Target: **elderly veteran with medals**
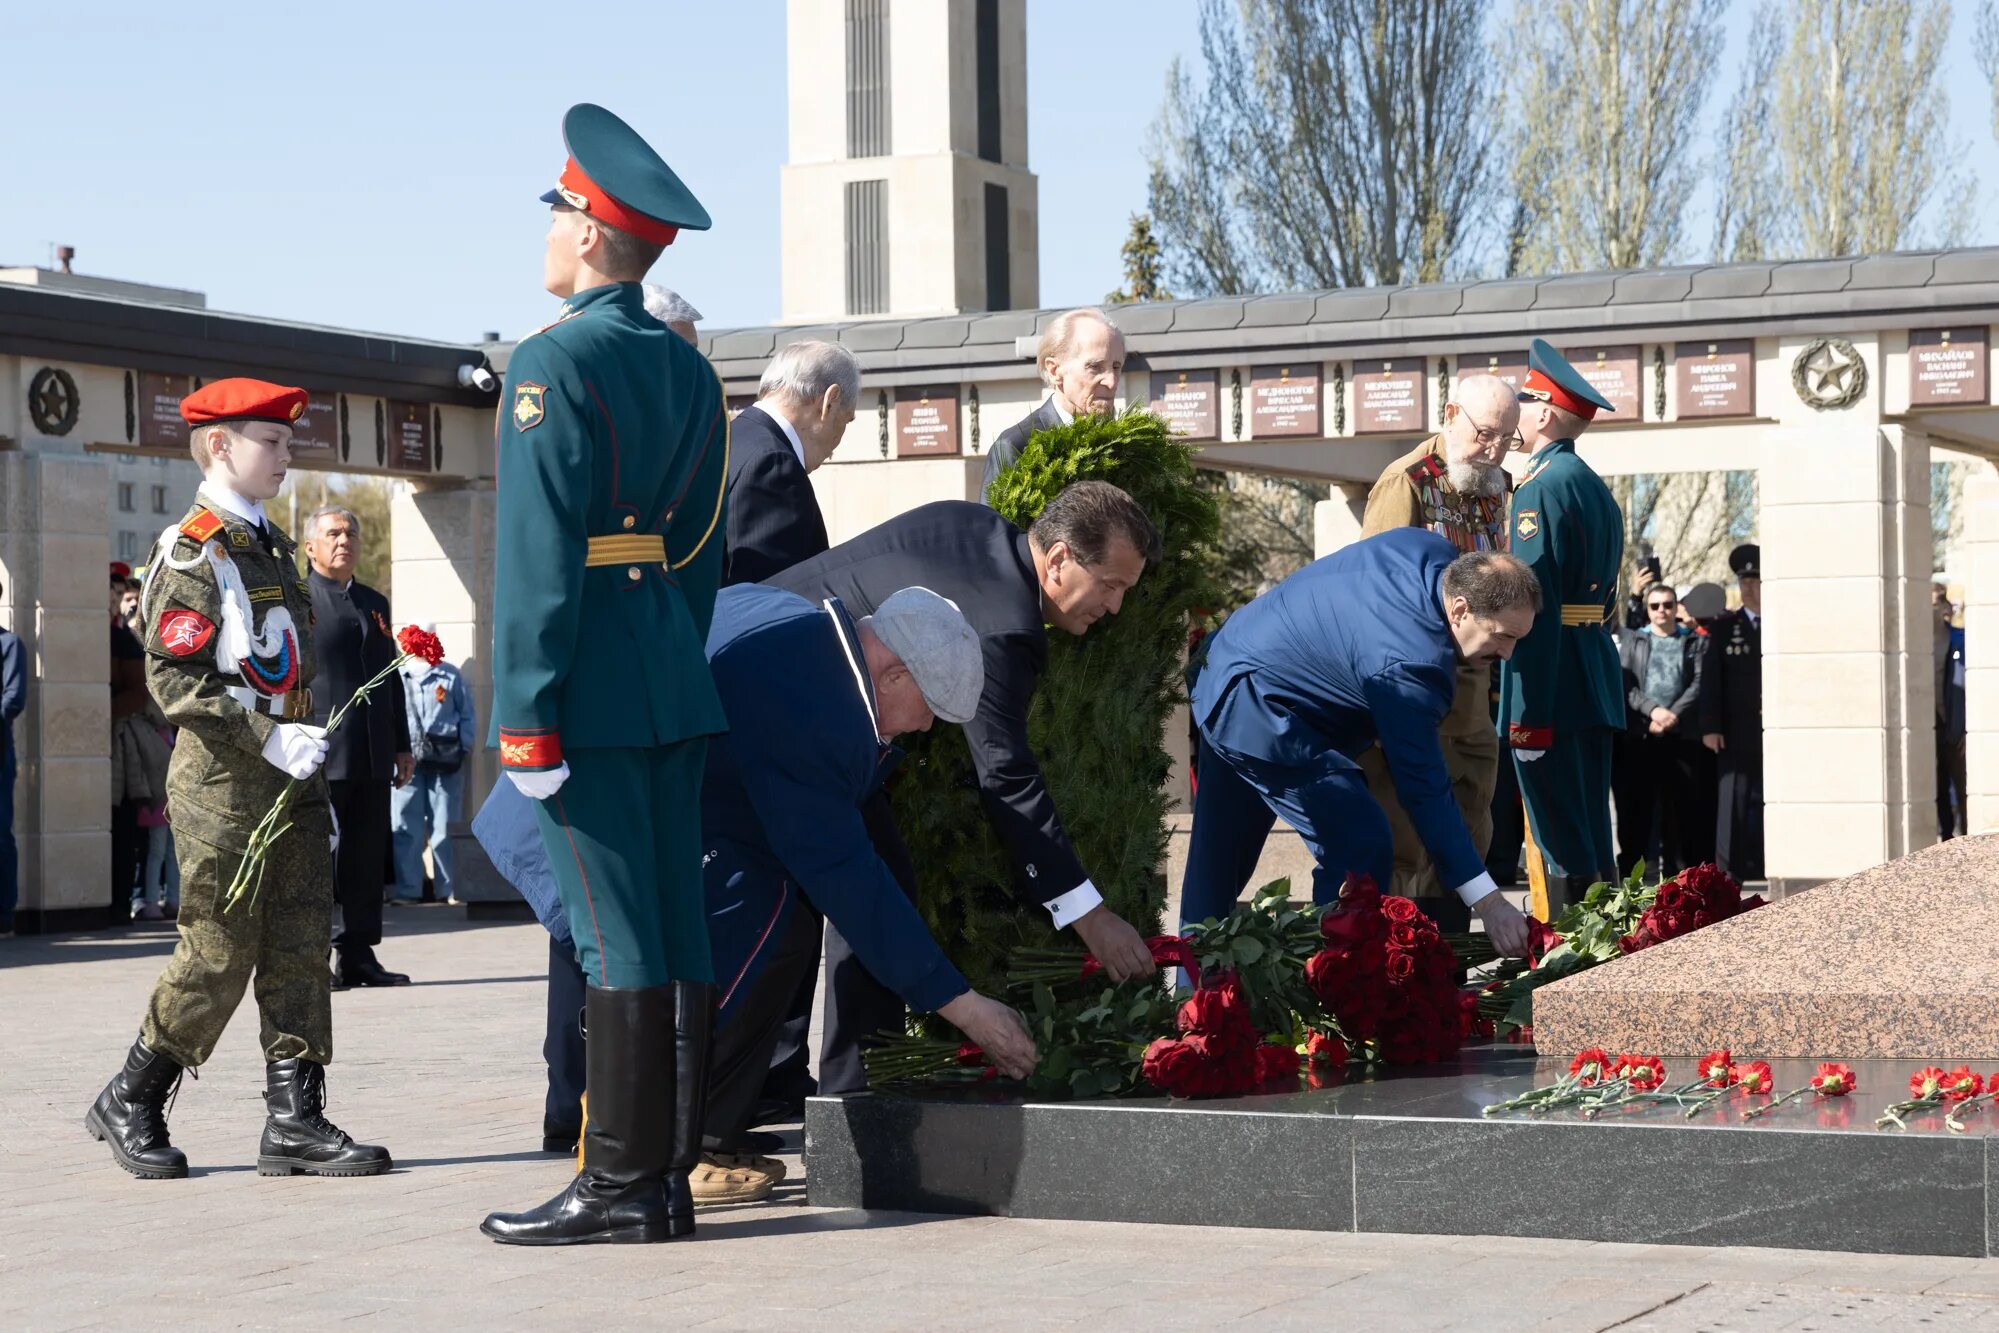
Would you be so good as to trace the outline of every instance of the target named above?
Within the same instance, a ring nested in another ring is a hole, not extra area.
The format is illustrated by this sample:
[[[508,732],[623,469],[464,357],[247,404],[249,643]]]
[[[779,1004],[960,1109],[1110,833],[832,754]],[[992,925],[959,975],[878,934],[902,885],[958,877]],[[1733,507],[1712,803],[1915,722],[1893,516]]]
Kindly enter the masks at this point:
[[[702,652],[720,575],[727,422],[720,380],[695,348],[646,312],[640,281],[680,229],[707,229],[708,214],[640,135],[606,109],[585,103],[568,111],[562,129],[570,157],[553,192],[543,285],[565,302],[556,321],[519,343],[508,365],[499,432],[493,718],[505,776],[532,801],[587,978],[589,1112],[580,1173],[546,1205],[523,1213],[489,1215],[481,1229],[500,1242],[546,1245],[604,1241],[659,1242],[694,1230],[686,1177],[700,1151],[702,1092],[715,995],[701,896],[698,804],[707,740],[727,726]]]
[[[1518,406],[1513,388],[1497,376],[1479,373],[1461,379],[1444,410],[1443,430],[1388,466],[1369,493],[1361,531],[1364,537],[1398,528],[1420,527],[1447,538],[1459,552],[1506,550],[1508,478],[1502,464],[1507,453],[1518,445]],[[1451,787],[1477,852],[1484,857],[1493,838],[1492,799],[1497,782],[1499,746],[1490,711],[1493,667],[1488,663],[1464,662],[1457,669],[1455,698],[1439,730]],[[1399,801],[1384,751],[1378,745],[1359,756],[1371,792],[1389,819],[1394,845],[1393,892],[1414,899],[1444,931],[1468,930],[1469,911],[1456,895],[1444,894],[1418,831]]]
[[[183,1074],[207,1061],[254,976],[267,1076],[267,1119],[257,1158],[260,1175],[372,1176],[391,1169],[386,1149],[356,1143],[325,1118],[325,1066],[332,1058],[330,978],[325,956],[333,908],[333,818],[322,767],[328,748],[325,730],[305,723],[313,708],[306,682],[316,669],[310,594],[297,569],[295,547],[264,512],[284,483],[293,424],[306,409],[305,390],[234,377],[207,384],[180,403],[193,454],[205,477],[196,503],[179,525],[161,534],[143,599],[147,687],[167,720],[180,730],[166,779],[182,882],[177,945],[152,994],[137,1042],[84,1118],[89,1133],[108,1144],[118,1165],[140,1178],[185,1178],[188,1161],[169,1139],[165,1109]],[[261,889],[252,900],[224,903],[256,829],[290,783],[297,782],[287,830],[269,847]]]
[[[1527,814],[1530,880],[1551,921],[1595,882],[1616,878],[1610,811],[1612,743],[1625,722],[1621,667],[1610,627],[1616,623],[1618,574],[1623,561],[1624,516],[1606,484],[1576,452],[1575,439],[1609,403],[1551,345],[1535,338],[1521,393],[1520,434],[1533,459],[1514,491],[1511,551],[1535,570],[1543,589],[1542,605],[1531,630],[1502,669],[1500,722],[1514,758]]]

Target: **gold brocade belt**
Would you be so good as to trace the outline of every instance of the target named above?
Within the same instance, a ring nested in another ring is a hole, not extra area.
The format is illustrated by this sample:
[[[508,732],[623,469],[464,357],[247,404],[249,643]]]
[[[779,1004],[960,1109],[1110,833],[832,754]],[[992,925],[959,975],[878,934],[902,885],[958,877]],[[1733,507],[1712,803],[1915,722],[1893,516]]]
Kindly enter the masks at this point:
[[[664,564],[667,558],[664,537],[659,534],[627,533],[589,537],[585,563],[586,567],[645,564]]]
[[[1608,623],[1610,617],[1601,603],[1592,604],[1561,604],[1560,609],[1561,623],[1566,626],[1589,627],[1601,627]]]

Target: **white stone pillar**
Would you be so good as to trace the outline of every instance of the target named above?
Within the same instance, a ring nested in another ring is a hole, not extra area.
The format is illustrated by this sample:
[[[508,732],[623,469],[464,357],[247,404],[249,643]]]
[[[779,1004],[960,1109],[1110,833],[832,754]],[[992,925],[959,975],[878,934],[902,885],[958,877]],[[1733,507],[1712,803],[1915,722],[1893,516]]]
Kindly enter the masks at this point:
[[[452,824],[455,891],[466,902],[496,901],[514,903],[520,899],[494,875],[468,829],[497,776],[497,753],[484,744],[492,716],[491,659],[496,493],[490,483],[419,485],[396,494],[391,504],[393,609],[400,624],[434,621],[448,660],[461,669],[478,713],[478,738],[466,761],[462,818]]]
[[[0,617],[22,638],[28,678],[27,709],[14,725],[18,764],[15,793],[20,869],[19,928],[26,932],[98,926],[110,897],[110,720],[105,503],[108,470],[102,457],[33,446],[0,454]]]
[[[1965,620],[1967,736],[1967,826],[1974,832],[1999,831],[1999,468],[1988,462],[1973,468],[1965,483],[1963,540],[1967,561]]]
[[[1332,498],[1316,503],[1314,516],[1315,558],[1322,558],[1360,539],[1365,508],[1370,486],[1364,483],[1332,483]]]
[[[1934,841],[1934,697],[1928,591],[1932,558],[1929,516],[1928,440],[1922,433],[1859,418],[1772,429],[1760,482],[1764,620],[1762,624],[1766,864],[1773,891],[1802,888],[1894,859]]]

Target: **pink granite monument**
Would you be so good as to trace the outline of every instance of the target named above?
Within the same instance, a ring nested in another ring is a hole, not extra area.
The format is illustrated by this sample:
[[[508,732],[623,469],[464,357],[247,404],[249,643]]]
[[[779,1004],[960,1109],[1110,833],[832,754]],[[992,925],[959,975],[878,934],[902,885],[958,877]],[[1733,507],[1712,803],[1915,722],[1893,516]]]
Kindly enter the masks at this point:
[[[1999,833],[1941,843],[1894,862],[1825,885],[1542,988],[1535,995],[1534,1038],[1542,1053],[1564,1053],[1592,1046],[1689,1057],[1720,1047],[1760,1058],[1999,1059]]]

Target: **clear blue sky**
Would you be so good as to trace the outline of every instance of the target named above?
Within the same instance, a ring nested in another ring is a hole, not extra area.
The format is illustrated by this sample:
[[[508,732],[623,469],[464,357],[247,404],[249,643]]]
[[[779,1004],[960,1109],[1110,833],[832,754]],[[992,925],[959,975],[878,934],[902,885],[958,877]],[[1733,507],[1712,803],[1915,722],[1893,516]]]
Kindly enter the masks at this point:
[[[717,227],[677,242],[655,275],[685,291],[715,326],[767,322],[778,313],[778,170],[786,154],[783,0],[602,0],[586,8],[502,0],[482,5],[356,0],[339,4],[108,3],[18,3],[6,17],[7,67],[0,94],[0,263],[48,264],[54,243],[77,246],[79,272],[205,290],[213,308],[372,330],[470,341],[489,328],[512,337],[547,320],[553,302],[538,289],[545,209],[534,200],[560,167],[559,115],[573,101],[601,101],[643,128],[709,207]],[[1028,0],[1030,167],[1040,176],[1042,304],[1095,302],[1121,281],[1118,253],[1130,213],[1145,206],[1145,145],[1171,59],[1194,54],[1194,0]],[[1990,195],[1999,183],[1989,104],[1970,61],[1970,3],[1959,3],[1951,82],[1957,133]],[[561,25],[579,11],[602,14],[602,33],[570,35]],[[1983,201],[1972,239],[1999,239],[1993,204]],[[1714,110],[1733,86],[1733,69],[1719,71]]]

